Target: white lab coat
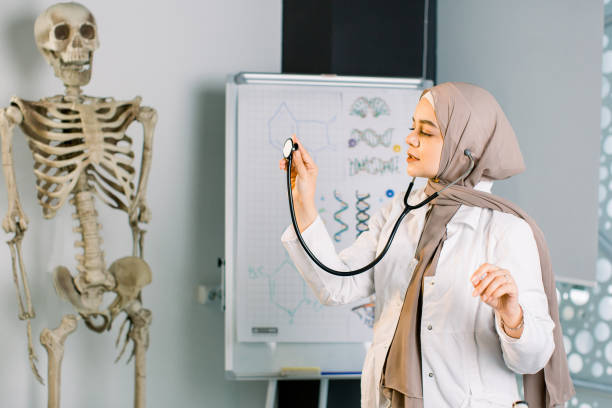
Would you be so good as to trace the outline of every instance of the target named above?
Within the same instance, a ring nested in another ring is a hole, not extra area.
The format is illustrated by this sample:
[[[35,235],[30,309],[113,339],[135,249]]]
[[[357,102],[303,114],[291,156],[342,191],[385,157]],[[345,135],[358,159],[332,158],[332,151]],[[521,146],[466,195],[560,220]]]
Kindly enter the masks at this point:
[[[554,350],[553,327],[542,282],[538,250],[531,229],[525,221],[513,215],[487,209],[462,205],[447,226],[447,237],[441,253],[435,276],[424,278],[421,330],[422,381],[425,408],[509,407],[519,398],[515,374],[535,373],[544,367]],[[383,365],[396,328],[406,290],[417,262],[414,255],[429,205],[408,214],[397,232],[387,256],[372,270],[353,277],[337,277],[323,271],[311,261],[301,247],[291,225],[284,233],[281,240],[301,274],[321,303],[328,305],[346,304],[376,294],[376,311],[372,344],[365,358],[361,379],[362,407],[367,408],[390,406],[379,387]],[[316,256],[325,264],[335,269],[344,270],[360,267],[371,261],[383,248],[396,220],[403,209],[403,196],[401,194],[369,219],[369,230],[361,235],[354,244],[338,254],[321,219],[317,218],[303,233],[304,239]],[[473,288],[468,278],[484,261],[509,270],[518,285],[520,303],[524,312],[524,330],[520,339],[512,339],[504,333],[492,308],[471,295]],[[423,188],[412,192],[409,202],[413,205],[426,197]],[[475,189],[490,191],[492,182],[480,182]]]

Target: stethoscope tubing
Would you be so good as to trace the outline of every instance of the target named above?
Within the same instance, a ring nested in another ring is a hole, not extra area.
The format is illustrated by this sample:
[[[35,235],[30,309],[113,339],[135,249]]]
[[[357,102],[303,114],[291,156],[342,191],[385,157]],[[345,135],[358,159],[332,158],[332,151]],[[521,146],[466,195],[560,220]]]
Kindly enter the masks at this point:
[[[292,165],[293,151],[297,149],[297,144],[293,144],[292,140],[288,139],[285,144],[291,141],[292,147],[289,152],[284,151],[284,155],[287,161],[286,178],[290,213],[293,227],[297,237],[301,245],[311,260],[318,266],[325,271],[336,276],[354,276],[365,272],[371,269],[383,259],[389,249],[401,222],[410,211],[417,209],[426,205],[439,196],[439,192],[435,192],[419,203],[415,205],[409,205],[408,199],[413,187],[415,178],[413,177],[405,194],[403,199],[404,203],[404,209],[396,221],[385,246],[375,259],[366,265],[357,269],[348,271],[340,271],[330,268],[321,262],[312,252],[304,240],[298,226],[295,214],[292,190],[291,185],[291,169]],[[470,173],[474,165],[474,161],[469,150],[466,149],[465,153],[470,160],[470,166],[468,170],[456,180],[444,188],[440,192],[462,180]]]

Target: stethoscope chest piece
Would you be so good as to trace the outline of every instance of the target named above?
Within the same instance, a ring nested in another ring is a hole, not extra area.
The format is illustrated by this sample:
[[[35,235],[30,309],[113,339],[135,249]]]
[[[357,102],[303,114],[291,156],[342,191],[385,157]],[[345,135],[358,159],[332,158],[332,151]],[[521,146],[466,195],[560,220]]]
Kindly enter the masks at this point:
[[[292,152],[298,149],[298,147],[297,143],[293,143],[293,140],[289,137],[284,143],[282,151],[283,155],[284,158],[288,160],[292,153]]]

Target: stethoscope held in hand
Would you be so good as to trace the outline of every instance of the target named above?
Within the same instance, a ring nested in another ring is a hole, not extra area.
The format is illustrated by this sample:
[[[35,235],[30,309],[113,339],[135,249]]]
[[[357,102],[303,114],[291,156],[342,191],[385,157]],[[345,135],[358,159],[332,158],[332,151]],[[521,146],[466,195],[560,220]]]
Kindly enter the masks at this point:
[[[474,161],[470,149],[465,149],[464,154],[470,159],[470,164],[468,169],[461,176],[438,192],[435,192],[419,203],[415,205],[409,205],[408,199],[414,184],[415,177],[413,177],[405,194],[403,199],[404,203],[404,209],[396,221],[391,233],[384,248],[375,259],[363,267],[350,271],[340,271],[332,269],[323,264],[310,250],[304,240],[301,234],[296,220],[291,185],[291,172],[293,152],[299,149],[298,144],[293,142],[292,138],[288,138],[285,142],[282,150],[284,158],[287,160],[286,177],[290,213],[293,227],[300,243],[305,251],[315,264],[325,271],[333,275],[340,276],[352,276],[363,273],[372,268],[381,261],[386,254],[390,246],[402,220],[410,211],[424,206],[436,198],[443,191],[455,184],[465,179],[471,172],[474,166]]]

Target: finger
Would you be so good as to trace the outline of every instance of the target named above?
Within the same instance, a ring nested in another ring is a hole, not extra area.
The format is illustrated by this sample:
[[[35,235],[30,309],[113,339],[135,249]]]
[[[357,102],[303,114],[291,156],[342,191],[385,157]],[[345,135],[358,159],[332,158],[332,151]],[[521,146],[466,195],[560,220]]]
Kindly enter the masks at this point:
[[[287,164],[287,163],[286,159],[282,158],[284,159],[280,159],[279,164],[280,171],[281,170],[286,170]]]
[[[509,282],[505,276],[506,275],[499,275],[493,280],[491,282],[481,293],[481,297],[485,302],[491,297],[492,293],[496,290],[501,286],[506,284]]]
[[[295,134],[293,134],[292,137],[294,143],[298,143],[298,149],[302,154],[303,161],[304,161],[306,165],[313,164],[314,164],[314,161],[308,151],[305,147],[303,143],[299,141],[299,140]]]
[[[295,188],[297,176],[297,170],[296,165],[294,161],[292,161],[291,168],[291,172],[290,177],[291,187],[293,191]]]
[[[299,149],[301,152],[304,162],[305,163],[307,167],[316,165],[315,164],[315,163],[308,151],[301,145]]]
[[[514,293],[514,285],[510,283],[505,283],[496,289],[490,296],[488,301],[491,302],[502,297],[502,296],[515,294]]]
[[[499,269],[497,266],[486,263],[484,263],[471,275],[470,280],[474,286],[475,286],[487,276],[485,275],[489,273],[487,272],[493,271]]]
[[[486,276],[479,284],[475,286],[473,293],[474,296],[478,296],[482,294],[486,289],[498,276],[503,275],[503,271],[501,270],[497,270],[495,271],[489,272]]]
[[[473,295],[482,293],[483,290],[498,276],[505,272],[501,269],[496,269],[494,270],[490,270],[487,272],[482,274],[475,279],[479,279],[474,287]]]
[[[307,172],[306,167],[304,163],[301,150],[297,149],[299,150],[294,151],[293,157],[293,161],[291,161],[295,164],[298,175],[302,175],[302,176],[306,175]]]

